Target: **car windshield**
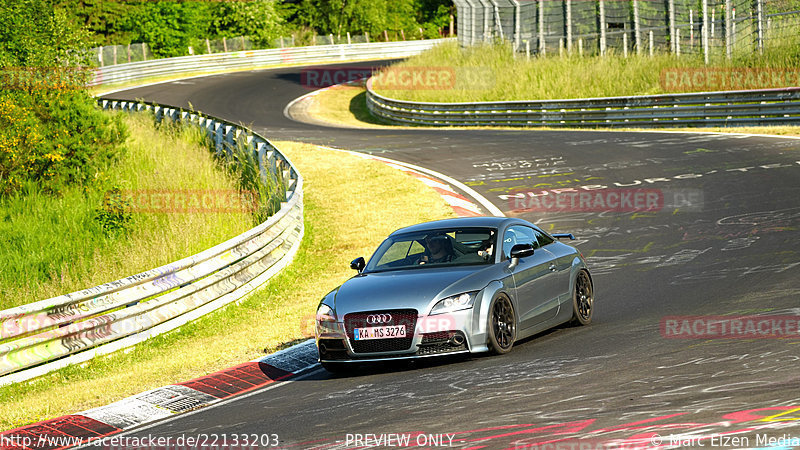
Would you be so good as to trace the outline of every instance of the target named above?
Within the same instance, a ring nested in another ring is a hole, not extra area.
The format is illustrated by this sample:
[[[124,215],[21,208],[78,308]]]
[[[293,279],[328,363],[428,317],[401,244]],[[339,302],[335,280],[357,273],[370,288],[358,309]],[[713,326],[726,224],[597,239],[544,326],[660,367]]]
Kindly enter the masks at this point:
[[[400,234],[389,237],[381,244],[366,266],[366,271],[382,271],[400,269],[489,264],[493,263],[496,246],[496,230],[488,228],[458,228],[429,230]]]

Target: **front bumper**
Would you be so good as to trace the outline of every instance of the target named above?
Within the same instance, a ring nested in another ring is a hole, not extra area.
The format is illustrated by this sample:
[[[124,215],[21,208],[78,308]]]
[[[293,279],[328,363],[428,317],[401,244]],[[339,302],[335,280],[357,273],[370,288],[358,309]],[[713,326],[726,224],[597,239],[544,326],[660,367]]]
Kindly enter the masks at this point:
[[[414,332],[409,346],[402,349],[387,351],[355,351],[352,330],[346,330],[345,321],[317,323],[317,333],[316,340],[321,362],[360,362],[423,358],[471,352],[486,345],[475,345],[473,331],[474,325],[473,308],[450,313],[427,316],[417,316]]]

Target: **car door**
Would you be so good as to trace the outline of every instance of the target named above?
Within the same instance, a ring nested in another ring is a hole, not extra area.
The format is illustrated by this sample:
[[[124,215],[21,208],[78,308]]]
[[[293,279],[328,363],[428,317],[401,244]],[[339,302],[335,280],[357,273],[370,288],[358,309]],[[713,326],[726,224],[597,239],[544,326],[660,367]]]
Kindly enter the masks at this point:
[[[511,270],[515,286],[519,323],[522,330],[536,325],[554,317],[558,310],[558,304],[553,291],[554,280],[552,280],[550,265],[552,261],[552,254],[539,248],[539,244],[533,229],[522,225],[513,225],[504,231],[503,244],[503,255],[504,261],[510,259],[510,249],[517,244],[530,244],[535,248],[533,256],[520,258],[518,264]]]
[[[572,263],[576,255],[574,249],[564,245],[560,245],[556,243],[555,239],[538,229],[534,229],[539,245],[542,249],[552,255],[553,260],[549,267],[552,276],[549,277],[546,288],[553,297],[559,300],[561,304],[565,303],[571,293],[570,288],[570,279]]]

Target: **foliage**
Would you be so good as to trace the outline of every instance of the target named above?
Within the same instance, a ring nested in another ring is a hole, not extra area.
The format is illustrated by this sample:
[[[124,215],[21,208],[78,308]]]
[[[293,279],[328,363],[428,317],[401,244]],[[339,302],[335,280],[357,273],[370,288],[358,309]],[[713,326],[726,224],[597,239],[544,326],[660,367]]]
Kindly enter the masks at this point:
[[[7,195],[17,190],[27,181],[35,181],[44,192],[57,192],[67,185],[74,183],[88,185],[98,178],[119,156],[123,150],[120,146],[126,135],[124,125],[118,120],[104,115],[97,110],[92,99],[83,91],[62,92],[42,90],[40,91],[0,92],[0,195]]]
[[[449,16],[456,11],[451,0],[244,0],[238,1],[176,0],[57,0],[57,8],[72,22],[84,27],[92,33],[94,41],[100,45],[123,45],[135,42],[145,42],[157,57],[186,55],[189,47],[204,48],[204,40],[247,36],[256,47],[263,48],[273,46],[279,37],[295,34],[297,44],[310,44],[312,34],[328,34],[343,35],[348,32],[356,34],[369,33],[377,39],[386,30],[397,33],[403,29],[408,38],[417,37],[421,28],[426,38],[439,37],[442,30],[449,25]]]
[[[107,191],[103,199],[102,206],[96,210],[94,218],[106,235],[111,235],[128,231],[133,218],[130,200],[126,199],[120,188],[115,187]]]
[[[173,211],[160,200],[159,193],[195,191],[204,192],[228,192],[237,189],[237,182],[220,169],[206,147],[199,143],[197,127],[154,127],[152,114],[113,113],[130,131],[118,163],[111,166],[88,186],[66,185],[56,196],[44,191],[37,182],[26,181],[18,191],[0,198],[0,310],[97,285],[157,267],[201,251],[239,234],[252,226],[252,214],[248,211]]]
[[[82,57],[71,50],[85,42],[86,33],[70,24],[65,18],[64,13],[55,9],[50,0],[0,0],[0,91],[0,196],[8,195],[20,189],[25,182],[35,182],[43,192],[56,192],[68,184],[90,184],[119,156],[125,133],[122,123],[102,114],[84,88],[84,82],[89,73],[81,68]]]
[[[414,32],[420,28],[424,29],[427,37],[438,37],[438,28],[449,25],[449,16],[454,10],[452,2],[445,0],[301,0],[293,11],[296,23],[311,27],[325,34],[342,35],[347,32],[356,33],[368,32],[373,35],[377,35],[385,30],[404,30],[408,33]]]
[[[28,66],[49,67],[73,65],[82,62],[80,56],[73,50],[81,47],[88,37],[88,33],[74,24],[65,11],[54,8],[52,0],[0,0],[0,68]]]
[[[284,12],[274,0],[255,0],[246,2],[239,1],[235,2],[224,2],[220,4],[211,22],[213,35],[226,37],[249,36],[252,42],[259,47],[270,46],[271,42],[284,34],[285,28],[283,16]]]
[[[226,144],[224,151],[216,154],[218,163],[225,168],[231,177],[237,181],[239,193],[243,204],[249,204],[254,206],[253,216],[255,224],[262,223],[281,208],[281,199],[285,199],[285,190],[279,176],[281,169],[279,164],[262,172],[259,168],[258,158],[254,152],[241,141],[236,145],[230,146]],[[269,161],[264,160],[265,165],[269,165]]]
[[[195,41],[208,35],[210,24],[208,18],[211,12],[218,5],[207,2],[202,2],[147,1],[140,3],[134,3],[126,18],[122,21],[121,30],[127,34],[133,42],[146,42],[156,56],[165,57],[180,56],[185,54],[188,47]]]

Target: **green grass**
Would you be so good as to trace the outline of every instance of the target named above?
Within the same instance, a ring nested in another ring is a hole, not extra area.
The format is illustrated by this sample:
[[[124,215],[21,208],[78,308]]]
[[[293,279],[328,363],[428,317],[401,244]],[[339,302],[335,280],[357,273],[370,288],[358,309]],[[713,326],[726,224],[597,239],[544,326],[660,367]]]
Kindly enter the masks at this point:
[[[253,219],[249,212],[130,212],[127,231],[107,233],[95,217],[96,211],[102,209],[106,193],[115,187],[124,191],[157,190],[169,192],[179,190],[236,190],[238,182],[218,166],[210,152],[201,145],[202,135],[197,129],[168,126],[155,127],[151,117],[143,114],[124,117],[131,135],[125,143],[127,150],[120,162],[102,173],[97,173],[91,186],[67,188],[60,196],[44,195],[33,185],[27,185],[25,191],[0,201],[0,310],[94,286],[156,267],[196,253],[232,237],[253,226]]]
[[[128,351],[98,358],[80,366],[69,367],[30,381],[0,388],[0,431],[106,404],[157,387],[183,381],[254,359],[312,335],[315,307],[323,295],[354,274],[348,263],[357,256],[368,256],[390,231],[414,223],[453,216],[453,212],[437,193],[419,181],[379,162],[304,144],[277,142],[276,146],[290,158],[304,177],[305,236],[294,261],[260,290],[240,303],[211,314],[168,334],[151,339]]]
[[[509,44],[480,45],[461,49],[457,43],[446,43],[391,67],[447,68],[455,76],[455,83],[444,83],[445,89],[427,89],[411,88],[401,89],[375,88],[380,94],[392,98],[428,102],[461,102],[560,99],[613,96],[652,95],[666,92],[662,83],[662,73],[667,69],[705,68],[701,57],[687,56],[676,57],[668,54],[658,54],[652,57],[631,55],[626,58],[621,55],[611,53],[605,56],[549,56],[527,60],[524,54],[514,54]],[[717,69],[740,68],[782,70],[795,70],[800,64],[800,41],[795,35],[782,39],[775,39],[762,55],[749,49],[738,51],[730,61],[716,54],[708,67]]]

